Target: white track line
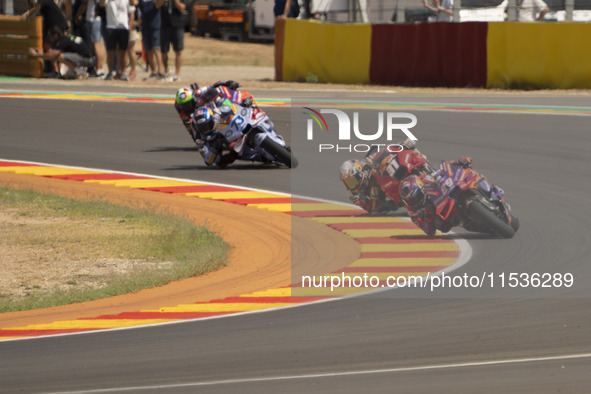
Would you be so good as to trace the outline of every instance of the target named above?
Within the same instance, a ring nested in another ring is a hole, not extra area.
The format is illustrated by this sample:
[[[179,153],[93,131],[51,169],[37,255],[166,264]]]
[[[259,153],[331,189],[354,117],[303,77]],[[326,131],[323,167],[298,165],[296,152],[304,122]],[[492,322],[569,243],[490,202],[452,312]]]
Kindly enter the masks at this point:
[[[488,366],[514,364],[519,364],[550,361],[560,361],[578,359],[591,358],[591,353],[583,353],[579,354],[572,354],[566,355],[496,360],[467,362],[461,363],[439,364],[418,366],[354,371],[346,371],[316,374],[289,375],[218,380],[162,385],[123,387],[74,391],[47,393],[50,394],[72,394],[76,393],[81,394],[118,392],[139,390],[185,388],[204,386],[209,386],[266,382],[292,380],[298,380],[328,378],[377,374],[400,373],[433,370],[477,367]]]

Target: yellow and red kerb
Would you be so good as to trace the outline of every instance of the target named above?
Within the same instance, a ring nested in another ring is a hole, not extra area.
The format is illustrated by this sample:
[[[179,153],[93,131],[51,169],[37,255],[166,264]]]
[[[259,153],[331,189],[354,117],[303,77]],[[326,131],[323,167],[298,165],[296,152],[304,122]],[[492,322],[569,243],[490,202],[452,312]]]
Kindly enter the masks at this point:
[[[365,212],[353,206],[292,197],[284,194],[193,181],[157,178],[148,176],[10,161],[0,161],[0,171],[59,179],[100,184],[209,199],[289,214],[315,221],[342,232],[360,243],[361,255],[352,264],[329,274],[365,274],[379,277],[382,285],[388,276],[420,276],[446,269],[460,257],[460,249],[457,243],[449,239],[430,239],[425,237],[421,230],[405,218],[361,216]],[[20,327],[0,327],[0,340],[92,331],[164,323],[188,319],[207,318],[297,305],[369,291],[376,288],[338,288],[333,291],[329,288],[303,288],[296,283],[289,286],[270,289],[240,296],[173,306],[157,306],[152,310],[130,311],[118,314],[36,324]]]

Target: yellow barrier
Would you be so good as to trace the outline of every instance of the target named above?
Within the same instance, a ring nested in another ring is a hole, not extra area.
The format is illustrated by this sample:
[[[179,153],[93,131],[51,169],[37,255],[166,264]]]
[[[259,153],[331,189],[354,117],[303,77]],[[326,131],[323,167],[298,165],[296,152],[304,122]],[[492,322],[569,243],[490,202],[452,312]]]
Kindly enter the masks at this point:
[[[42,59],[28,57],[28,48],[33,47],[37,48],[42,51],[42,17],[37,17],[27,21],[21,21],[19,16],[0,16],[0,74],[5,75],[13,75],[37,77],[43,77],[43,63]]]
[[[369,73],[371,42],[371,24],[333,24],[291,19],[286,19],[283,46],[282,79],[286,81],[295,81],[316,80],[322,82],[357,84],[365,84],[370,82]]]
[[[503,88],[523,88],[527,89],[536,88],[591,88],[591,53],[588,49],[588,40],[591,35],[591,25],[574,23],[541,23],[506,22],[502,23],[489,23],[487,42],[487,86]]]

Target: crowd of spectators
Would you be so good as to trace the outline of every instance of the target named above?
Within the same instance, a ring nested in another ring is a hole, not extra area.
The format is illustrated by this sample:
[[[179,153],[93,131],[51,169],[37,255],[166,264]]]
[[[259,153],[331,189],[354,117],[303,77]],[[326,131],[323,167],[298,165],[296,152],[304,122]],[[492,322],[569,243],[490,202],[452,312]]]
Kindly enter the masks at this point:
[[[137,59],[141,56],[149,67],[150,73],[144,80],[157,80],[176,81],[180,80],[187,8],[184,0],[72,0],[62,10],[54,0],[28,0],[30,9],[20,16],[24,20],[39,15],[43,17],[43,52],[31,47],[29,51],[30,56],[45,59],[45,76],[53,78],[79,78],[83,77],[100,78],[107,80],[136,80]],[[175,53],[174,71],[169,71],[168,54],[171,44]],[[141,46],[136,49],[136,43],[141,40]]]
[[[157,80],[178,81],[180,77],[184,44],[184,31],[187,15],[187,0],[66,0],[66,12],[57,5],[56,0],[28,0],[30,9],[20,16],[23,20],[40,14],[43,18],[43,52],[31,48],[29,52],[31,56],[43,58],[45,62],[45,69],[47,77],[74,78],[86,76],[108,80],[135,80],[138,52],[145,60],[150,72],[144,80]],[[274,0],[274,15],[279,18],[297,18],[301,14],[310,18],[309,0]],[[517,0],[519,22],[542,20],[550,8],[542,0]],[[452,22],[454,14],[454,0],[423,0],[424,7],[440,22]],[[169,53],[171,45],[175,54],[174,71],[169,66]],[[136,44],[141,38],[141,50],[136,53]]]

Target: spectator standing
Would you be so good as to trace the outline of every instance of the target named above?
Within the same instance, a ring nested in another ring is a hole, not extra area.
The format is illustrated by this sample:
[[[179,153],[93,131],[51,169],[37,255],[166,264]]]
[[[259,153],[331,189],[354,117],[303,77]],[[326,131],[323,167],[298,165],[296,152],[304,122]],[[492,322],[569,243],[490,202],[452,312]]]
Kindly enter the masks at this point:
[[[125,66],[125,55],[128,48],[129,38],[129,33],[130,5],[129,0],[101,0],[100,4],[106,8],[106,16],[107,16],[105,41],[107,50],[107,60],[109,71],[104,80],[118,79],[127,80],[127,76],[124,72]],[[117,58],[117,70],[115,70],[115,55]]]
[[[298,0],[275,0],[274,7],[274,13],[276,17],[283,18],[298,18],[300,9],[299,11],[300,6],[299,5]]]
[[[43,17],[42,33],[43,33],[44,42],[47,42],[50,31],[54,31],[54,27],[59,28],[64,35],[69,30],[69,26],[67,20],[61,10],[53,0],[37,0],[36,2],[33,0],[29,0],[30,9],[20,16],[22,20],[28,19],[38,15]]]
[[[99,0],[88,0],[87,5],[86,14],[87,32],[88,34],[87,41],[93,50],[95,58],[95,71],[89,73],[89,77],[100,77],[104,76],[103,66],[105,59],[105,53],[103,43],[103,38],[106,28],[106,15],[104,7],[100,7]]]
[[[161,13],[162,17],[161,44],[162,61],[165,74],[166,81],[176,81],[180,80],[180,75],[182,63],[182,52],[184,48],[184,28],[186,20],[186,5],[180,0],[165,0]],[[170,74],[168,64],[168,54],[171,42],[175,53],[175,72]]]
[[[81,37],[85,39],[88,37],[86,22],[85,16],[88,3],[88,0],[75,0],[72,6],[71,27],[70,31],[73,35]]]
[[[518,21],[524,22],[528,22],[539,21],[543,20],[549,9],[548,5],[542,0],[523,0],[518,2]]]
[[[160,80],[164,78],[162,63],[161,50],[161,8],[165,0],[139,0],[140,15],[142,22],[141,30],[142,32],[142,40],[150,66],[151,74],[143,80]]]
[[[441,22],[453,22],[453,14],[454,0],[431,0],[431,4],[429,4],[429,0],[424,0],[424,7],[436,14],[436,21]]]
[[[137,61],[135,51],[135,43],[140,40],[140,36],[139,31],[141,23],[139,17],[138,0],[131,0],[130,7],[130,16],[129,25],[130,31],[128,48],[127,52],[127,56],[129,61],[130,70],[128,74],[128,80],[136,80],[136,73]]]

